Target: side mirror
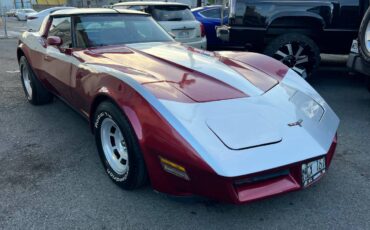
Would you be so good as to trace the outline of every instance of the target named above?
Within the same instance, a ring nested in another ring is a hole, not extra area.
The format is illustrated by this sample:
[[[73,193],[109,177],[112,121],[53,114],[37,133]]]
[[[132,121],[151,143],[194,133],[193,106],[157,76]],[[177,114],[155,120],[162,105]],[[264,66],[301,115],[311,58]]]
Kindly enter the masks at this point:
[[[47,39],[47,44],[53,46],[59,46],[63,44],[61,43],[63,43],[61,38],[57,36],[49,36]]]
[[[230,31],[228,26],[217,26],[216,29],[216,34],[219,39],[223,41],[228,42],[230,38]]]

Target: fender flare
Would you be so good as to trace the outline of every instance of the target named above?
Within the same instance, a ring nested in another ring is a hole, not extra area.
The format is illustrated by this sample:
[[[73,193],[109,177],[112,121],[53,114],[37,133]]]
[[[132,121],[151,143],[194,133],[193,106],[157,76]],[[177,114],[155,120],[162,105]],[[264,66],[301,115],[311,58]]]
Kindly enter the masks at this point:
[[[267,21],[267,29],[269,29],[272,23],[277,20],[283,18],[287,18],[291,17],[298,18],[308,18],[318,22],[321,24],[321,28],[319,29],[323,29],[326,27],[326,23],[323,17],[315,13],[309,12],[300,12],[287,11],[283,12],[280,12],[270,17]]]
[[[25,47],[25,45],[21,42],[19,42],[19,44],[17,48],[17,59],[18,63],[19,63],[21,56],[25,56],[30,64],[31,65],[32,65],[32,61],[30,57],[29,52]]]
[[[124,116],[128,119],[130,124],[134,131],[139,141],[141,140],[143,135],[142,128],[142,127],[137,116],[136,112],[129,107],[127,106],[121,105],[115,100],[113,96],[109,94],[105,88],[100,88],[97,93],[94,97],[91,104],[89,111],[89,122],[92,133],[94,130],[94,114],[99,104],[103,102],[104,101],[109,101],[122,110]]]

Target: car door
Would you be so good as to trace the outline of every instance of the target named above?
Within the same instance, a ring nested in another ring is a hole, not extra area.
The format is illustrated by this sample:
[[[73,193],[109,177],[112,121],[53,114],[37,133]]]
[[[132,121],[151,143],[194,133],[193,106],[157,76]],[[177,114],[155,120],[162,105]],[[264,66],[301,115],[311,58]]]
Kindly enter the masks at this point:
[[[208,9],[198,12],[200,19],[198,19],[202,22],[205,28],[207,37],[207,42],[210,44],[215,45],[224,44],[224,42],[218,38],[217,38],[216,34],[216,30],[215,28],[221,24],[221,8],[210,8],[212,9]],[[228,14],[228,10],[224,8],[224,24],[228,23],[227,22]]]
[[[74,59],[70,54],[72,44],[71,27],[71,17],[55,17],[51,19],[51,24],[47,34],[47,37],[55,36],[61,38],[63,44],[56,46],[58,45],[51,45],[47,44],[46,47],[45,53],[43,56],[42,64],[42,68],[44,71],[44,79],[51,87],[55,94],[67,100],[71,99],[70,98],[70,77],[71,73],[72,63]]]

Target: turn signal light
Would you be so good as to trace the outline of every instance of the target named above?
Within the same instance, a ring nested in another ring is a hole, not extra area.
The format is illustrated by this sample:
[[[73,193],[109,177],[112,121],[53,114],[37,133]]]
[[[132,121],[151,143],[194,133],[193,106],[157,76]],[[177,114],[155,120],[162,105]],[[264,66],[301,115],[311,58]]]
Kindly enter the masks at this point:
[[[200,22],[200,27],[201,37],[207,36],[206,35],[205,28],[203,24],[201,23]]]
[[[161,164],[164,170],[165,171],[171,174],[186,180],[190,180],[189,176],[187,175],[186,170],[183,166],[179,165],[164,158],[160,157],[159,156]]]

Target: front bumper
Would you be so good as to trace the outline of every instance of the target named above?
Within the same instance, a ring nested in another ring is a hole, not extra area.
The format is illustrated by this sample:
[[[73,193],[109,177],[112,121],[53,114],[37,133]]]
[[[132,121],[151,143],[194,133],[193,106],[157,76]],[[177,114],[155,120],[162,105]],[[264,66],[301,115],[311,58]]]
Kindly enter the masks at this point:
[[[219,176],[213,173],[202,171],[201,169],[191,168],[187,168],[190,178],[189,182],[168,174],[165,179],[163,176],[162,179],[167,181],[176,191],[165,191],[168,193],[179,196],[190,195],[199,195],[223,202],[238,204],[242,204],[288,192],[303,189],[301,168],[302,164],[324,157],[327,165],[326,170],[329,168],[334,153],[336,148],[337,140],[336,135],[326,155],[317,157],[277,168],[239,177],[225,177]],[[238,183],[241,181],[250,181],[249,178],[262,178],[261,180],[252,182],[242,183]],[[320,177],[314,181],[315,184],[320,178]]]
[[[366,63],[363,59],[360,54],[354,53],[350,53],[348,57],[347,63],[347,67],[350,68],[350,69],[363,74],[367,76],[370,76],[370,63]]]

